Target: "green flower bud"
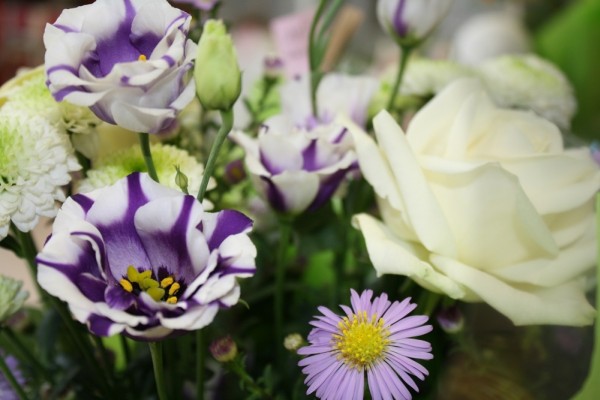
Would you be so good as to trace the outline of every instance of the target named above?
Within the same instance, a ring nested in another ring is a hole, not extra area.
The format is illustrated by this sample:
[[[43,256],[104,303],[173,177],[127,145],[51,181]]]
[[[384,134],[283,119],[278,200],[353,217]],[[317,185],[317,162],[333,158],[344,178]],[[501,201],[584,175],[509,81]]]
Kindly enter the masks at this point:
[[[226,111],[230,109],[240,95],[241,87],[241,73],[237,62],[237,58],[231,37],[227,32],[225,26],[221,20],[208,20],[204,26],[204,30],[199,42],[197,57],[195,63],[194,75],[198,98],[205,109]]]
[[[188,183],[189,181],[187,175],[186,175],[181,171],[179,166],[175,166],[176,171],[175,180],[176,185],[186,194],[189,194],[188,189]]]
[[[222,363],[229,362],[235,359],[238,353],[236,344],[231,337],[228,335],[224,337],[219,339],[218,339],[211,343],[209,349],[214,358],[218,361]]]

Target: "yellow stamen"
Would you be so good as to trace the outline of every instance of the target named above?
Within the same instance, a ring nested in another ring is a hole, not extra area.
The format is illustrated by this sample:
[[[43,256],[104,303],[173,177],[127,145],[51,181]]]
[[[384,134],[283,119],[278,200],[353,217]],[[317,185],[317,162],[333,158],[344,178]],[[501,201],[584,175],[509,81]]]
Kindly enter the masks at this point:
[[[172,296],[168,298],[167,298],[166,302],[170,304],[176,304],[177,302],[177,297],[173,296]]]
[[[173,283],[169,289],[168,294],[171,296],[175,295],[178,291],[180,288],[180,284],[176,282],[174,283]]]
[[[389,330],[385,328],[383,319],[378,318],[375,314],[369,319],[365,310],[352,316],[351,318],[345,317],[338,323],[339,334],[333,335],[333,345],[340,353],[340,358],[352,367],[363,368],[371,364],[381,358],[385,350],[390,342],[389,338],[390,334]]]
[[[133,287],[131,282],[126,279],[121,279],[119,282],[121,286],[122,286],[124,290],[130,293],[133,291]]]
[[[165,290],[161,288],[156,287],[152,287],[145,291],[156,301],[161,301],[165,293]]]
[[[139,274],[139,278],[138,278],[140,282],[146,279],[151,278],[152,274],[152,271],[150,270],[146,270],[140,273]]]
[[[136,268],[131,265],[130,265],[127,270],[127,277],[130,282],[138,282],[139,280],[139,275],[140,275]]]
[[[139,58],[137,59],[140,61],[146,61],[147,59],[147,58],[144,54],[140,54]]]
[[[166,288],[170,286],[174,281],[173,277],[169,276],[161,280],[160,285],[162,288]]]
[[[158,288],[159,286],[159,282],[151,278],[145,278],[139,283],[142,290],[145,290],[153,288]]]

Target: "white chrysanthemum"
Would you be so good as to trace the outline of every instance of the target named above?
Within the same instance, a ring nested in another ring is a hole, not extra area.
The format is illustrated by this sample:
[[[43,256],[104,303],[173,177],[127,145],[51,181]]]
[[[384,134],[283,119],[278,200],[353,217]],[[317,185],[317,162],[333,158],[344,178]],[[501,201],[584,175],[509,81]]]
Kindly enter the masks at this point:
[[[80,192],[87,192],[111,185],[133,172],[146,172],[147,168],[139,146],[133,146],[100,159],[95,163],[94,168],[87,172],[87,178],[81,181],[78,188]],[[166,186],[180,190],[175,181],[176,171],[175,166],[179,167],[181,171],[188,177],[188,190],[190,194],[194,194],[198,191],[204,170],[203,165],[197,162],[195,158],[189,155],[186,151],[173,146],[157,143],[151,145],[152,156],[160,183]],[[214,188],[215,184],[212,180],[209,185],[209,189]]]
[[[7,235],[11,219],[19,230],[26,232],[32,230],[41,216],[53,217],[56,213],[55,201],[63,201],[65,196],[61,187],[70,182],[71,177],[69,173],[80,169],[67,136],[55,126],[42,117],[18,110],[3,107],[0,112],[0,193],[0,240]]]
[[[469,68],[454,62],[446,60],[436,60],[421,58],[414,58],[409,61],[399,92],[403,95],[412,95],[422,97],[428,97],[434,95],[442,90],[450,83],[457,79],[473,75],[473,71]],[[392,82],[397,72],[395,66],[394,70],[389,72],[389,81]]]
[[[22,289],[22,282],[0,275],[0,325],[21,308],[28,296],[28,292]]]
[[[482,79],[488,88],[494,100],[499,106],[526,109],[531,110],[562,128],[567,130],[570,126],[570,122],[576,110],[576,101],[572,87],[562,72],[550,62],[532,54],[526,55],[513,55],[500,57],[486,62],[480,66],[478,71]]]
[[[87,107],[81,107],[65,102],[57,102],[52,96],[46,85],[44,67],[40,66],[17,75],[14,79],[6,83],[0,90],[0,102],[6,109],[19,110],[43,117],[71,135],[73,146],[87,158],[94,158],[97,152],[98,140],[96,128],[101,122]]]

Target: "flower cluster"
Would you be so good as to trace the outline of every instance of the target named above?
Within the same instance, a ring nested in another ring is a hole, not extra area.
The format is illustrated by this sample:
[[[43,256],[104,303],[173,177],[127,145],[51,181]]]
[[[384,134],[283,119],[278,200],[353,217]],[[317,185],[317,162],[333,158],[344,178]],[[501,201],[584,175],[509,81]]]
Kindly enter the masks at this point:
[[[443,58],[451,43],[433,43],[436,59],[413,56],[450,11],[453,0],[379,0],[372,5],[399,61],[379,77],[335,71],[386,71],[378,55],[372,68],[352,57],[339,58],[349,26],[360,17],[351,8],[338,15],[343,2],[321,0],[315,11],[272,24],[278,51],[261,55],[264,46],[255,46],[253,24],[238,26],[217,18],[221,0],[180,0],[196,18],[162,0],[99,0],[65,11],[44,30],[45,65],[18,74],[0,88],[0,247],[25,260],[41,294],[33,309],[26,303],[28,284],[0,275],[0,398],[249,398],[392,399],[433,398],[436,390],[460,397],[505,396],[506,390],[528,399],[528,389],[510,380],[522,367],[541,398],[552,398],[555,371],[532,377],[543,361],[586,352],[582,340],[597,314],[588,301],[598,255],[596,211],[600,204],[600,150],[563,135],[579,129],[574,90],[558,66],[533,54],[497,56],[479,64]],[[479,319],[499,332],[521,325],[564,325],[569,331],[540,327],[518,329],[507,353],[502,340],[480,341]],[[44,216],[52,230],[43,243],[31,232]],[[490,384],[482,390],[465,382],[478,379]],[[580,399],[594,386],[594,369]],[[516,367],[510,374],[503,371],[503,364]],[[600,366],[600,353],[597,349],[593,365]],[[578,388],[561,391],[568,398]]]

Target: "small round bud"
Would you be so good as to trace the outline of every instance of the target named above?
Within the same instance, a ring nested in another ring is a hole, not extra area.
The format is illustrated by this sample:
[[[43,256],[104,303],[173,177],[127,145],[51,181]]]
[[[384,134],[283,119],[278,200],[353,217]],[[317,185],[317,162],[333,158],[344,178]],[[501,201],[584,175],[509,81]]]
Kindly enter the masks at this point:
[[[294,333],[286,336],[284,340],[284,346],[287,350],[295,352],[297,350],[302,346],[305,344],[303,337],[299,334],[298,333]]]
[[[213,357],[218,361],[223,363],[233,361],[237,355],[237,345],[229,335],[228,335],[216,340],[210,345],[209,349]]]
[[[246,178],[246,173],[244,168],[244,164],[242,159],[237,159],[227,164],[225,168],[225,172],[224,176],[226,181],[231,184],[235,184],[240,182]]]
[[[241,74],[238,64],[235,50],[231,36],[227,32],[224,23],[219,20],[208,20],[204,26],[203,32],[198,44],[197,58],[195,62],[194,75],[198,97],[204,109],[225,111],[231,108],[241,93]]]
[[[451,306],[446,308],[441,309],[436,315],[436,319],[441,328],[446,332],[452,334],[460,332],[464,326],[464,318],[462,313],[456,305]]]
[[[282,76],[283,72],[284,64],[282,59],[278,57],[274,56],[267,56],[264,60],[264,77],[272,79],[276,79]]]

